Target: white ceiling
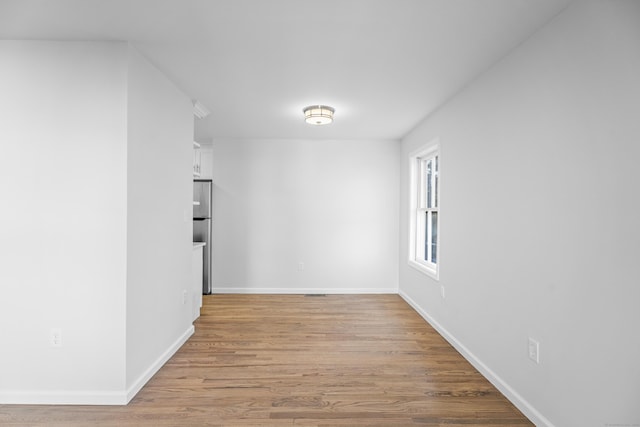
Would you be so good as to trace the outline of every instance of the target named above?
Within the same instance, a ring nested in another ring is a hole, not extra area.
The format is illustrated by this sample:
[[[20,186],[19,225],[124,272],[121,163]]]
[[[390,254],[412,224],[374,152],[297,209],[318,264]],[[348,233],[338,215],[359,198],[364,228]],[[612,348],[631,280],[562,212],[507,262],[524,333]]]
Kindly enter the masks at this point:
[[[193,99],[198,99],[213,112],[209,117],[197,123],[196,138],[203,142],[220,137],[257,138],[399,139],[450,97],[565,8],[570,0],[140,0],[0,0],[0,39],[128,40]],[[305,125],[301,108],[319,102],[336,108],[334,124],[320,127]]]

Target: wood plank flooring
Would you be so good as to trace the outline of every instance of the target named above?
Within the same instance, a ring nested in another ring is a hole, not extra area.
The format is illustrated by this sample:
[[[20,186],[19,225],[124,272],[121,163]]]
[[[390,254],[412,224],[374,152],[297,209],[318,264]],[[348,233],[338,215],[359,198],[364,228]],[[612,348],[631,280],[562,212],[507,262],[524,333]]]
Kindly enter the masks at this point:
[[[530,422],[397,295],[339,295],[317,296],[291,295],[212,295],[204,297],[203,313],[196,323],[196,333],[152,379],[127,406],[70,406],[0,405],[0,426],[328,426],[532,426]]]

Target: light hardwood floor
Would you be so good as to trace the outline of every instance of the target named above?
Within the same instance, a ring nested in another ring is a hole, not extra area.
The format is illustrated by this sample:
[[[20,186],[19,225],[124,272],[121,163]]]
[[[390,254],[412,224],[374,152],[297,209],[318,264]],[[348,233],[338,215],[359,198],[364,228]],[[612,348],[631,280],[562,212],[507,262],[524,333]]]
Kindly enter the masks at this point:
[[[239,426],[512,426],[533,425],[397,295],[339,295],[317,296],[291,295],[212,295],[204,297],[203,313],[196,323],[196,333],[151,380],[127,406],[40,406],[0,405],[0,425],[15,426],[202,426],[206,425]]]

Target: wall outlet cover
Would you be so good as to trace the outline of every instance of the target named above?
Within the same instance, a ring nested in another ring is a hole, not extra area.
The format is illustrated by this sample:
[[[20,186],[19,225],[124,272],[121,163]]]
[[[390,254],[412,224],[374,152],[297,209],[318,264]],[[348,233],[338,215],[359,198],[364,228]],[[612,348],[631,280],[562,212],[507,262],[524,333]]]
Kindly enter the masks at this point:
[[[62,345],[62,336],[61,329],[57,328],[52,328],[50,332],[50,343],[52,347],[61,347]]]
[[[539,363],[539,346],[540,346],[539,342],[532,338],[528,338],[528,357],[536,363]]]

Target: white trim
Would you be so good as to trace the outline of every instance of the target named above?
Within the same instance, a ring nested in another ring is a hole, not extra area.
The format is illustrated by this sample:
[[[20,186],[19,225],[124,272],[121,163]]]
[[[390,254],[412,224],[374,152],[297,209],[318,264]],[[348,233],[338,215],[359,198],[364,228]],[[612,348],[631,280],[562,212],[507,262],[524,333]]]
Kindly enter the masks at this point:
[[[17,391],[0,391],[0,404],[22,404],[37,405],[41,404],[52,405],[126,405],[126,393],[123,391],[105,391],[85,390],[79,391],[57,390],[49,390],[45,391],[37,390],[21,390]]]
[[[409,169],[409,198],[408,242],[409,246],[408,251],[408,265],[436,280],[439,281],[439,266],[442,252],[440,247],[441,237],[441,215],[438,216],[438,235],[437,239],[438,259],[438,263],[434,268],[430,268],[430,263],[421,263],[417,258],[417,236],[418,232],[417,227],[415,213],[418,208],[419,198],[422,197],[418,194],[420,184],[417,180],[417,160],[421,158],[436,155],[440,157],[441,150],[439,138],[435,138],[426,144],[408,154]],[[438,191],[438,211],[440,211],[441,204],[441,191]],[[439,172],[441,175],[442,163],[441,158],[439,161]],[[441,177],[438,184],[441,185]]]
[[[424,264],[412,259],[408,259],[408,265],[421,272],[427,275],[436,280],[439,280],[438,273],[438,271],[434,269],[430,268],[424,262]]]
[[[552,423],[537,410],[508,384],[486,365],[465,346],[424,310],[412,299],[404,292],[401,290],[397,293],[417,312],[470,363],[531,421],[538,427],[555,427]]]
[[[107,391],[85,390],[76,391],[66,390],[50,390],[44,391],[38,390],[0,391],[0,404],[44,404],[67,405],[126,405],[142,388],[151,378],[175,353],[188,339],[195,331],[194,325],[190,326],[150,367],[126,390],[118,391]]]
[[[223,287],[214,286],[213,291],[214,294],[398,294],[398,287],[388,288],[253,288],[237,286]]]

